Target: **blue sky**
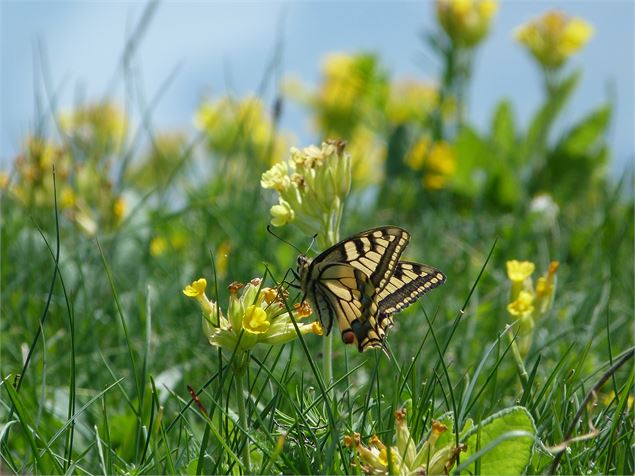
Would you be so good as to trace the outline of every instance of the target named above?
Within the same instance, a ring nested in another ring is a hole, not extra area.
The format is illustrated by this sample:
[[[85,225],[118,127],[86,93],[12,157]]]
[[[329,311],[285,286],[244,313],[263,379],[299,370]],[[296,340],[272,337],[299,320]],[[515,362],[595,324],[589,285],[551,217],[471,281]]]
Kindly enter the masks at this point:
[[[158,5],[133,61],[133,87],[148,103],[171,77],[152,116],[155,129],[175,128],[192,131],[192,117],[203,96],[231,92],[239,96],[258,90],[280,34],[283,41],[282,73],[300,76],[307,84],[317,84],[322,57],[331,52],[375,51],[393,76],[435,79],[440,65],[420,41],[421,32],[434,26],[433,2],[243,2],[163,2]],[[146,5],[140,2],[19,1],[1,0],[1,84],[0,165],[5,168],[19,148],[24,136],[35,126],[35,92],[46,100],[41,71],[45,71],[51,89],[56,92],[58,109],[70,109],[77,101],[95,101],[111,91],[122,101],[125,89],[118,67],[124,44]],[[528,119],[542,99],[540,75],[529,57],[512,38],[513,28],[553,7],[581,17],[592,23],[596,33],[591,43],[571,61],[570,67],[582,67],[584,78],[563,117],[564,126],[613,96],[617,102],[610,137],[614,150],[615,174],[634,156],[634,9],[632,1],[532,1],[503,1],[490,36],[480,49],[470,96],[470,121],[485,129],[495,105],[503,96],[512,100],[521,124]],[[298,107],[287,107],[282,125],[302,141],[314,141],[307,118]],[[137,103],[132,108],[133,116],[142,106]],[[264,97],[272,98],[271,87]]]

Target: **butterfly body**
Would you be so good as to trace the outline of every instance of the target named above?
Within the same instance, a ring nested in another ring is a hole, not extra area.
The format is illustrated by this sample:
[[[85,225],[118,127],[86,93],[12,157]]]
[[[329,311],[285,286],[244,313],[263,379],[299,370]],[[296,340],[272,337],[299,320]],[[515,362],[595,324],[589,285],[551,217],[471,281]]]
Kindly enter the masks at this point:
[[[422,295],[445,281],[445,274],[427,265],[398,260],[409,241],[409,232],[394,226],[384,226],[359,233],[342,241],[327,249],[312,260],[302,255],[298,257],[298,271],[301,287],[307,299],[317,314],[327,334],[332,330],[333,322],[337,320],[344,344],[357,343],[360,352],[375,347],[383,347],[386,331],[393,325],[393,315],[416,301]]]

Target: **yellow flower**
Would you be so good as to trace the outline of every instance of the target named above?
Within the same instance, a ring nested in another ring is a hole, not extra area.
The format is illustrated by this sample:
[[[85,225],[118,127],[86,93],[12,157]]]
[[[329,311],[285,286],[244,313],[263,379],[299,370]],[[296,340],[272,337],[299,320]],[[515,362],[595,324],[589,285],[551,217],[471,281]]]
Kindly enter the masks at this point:
[[[253,94],[241,99],[236,99],[230,96],[224,96],[214,101],[208,100],[201,104],[193,119],[196,127],[204,132],[209,150],[226,157],[255,158],[262,163],[269,164],[283,153],[287,146],[287,140],[283,135],[279,134],[262,100]],[[244,175],[244,162],[238,162],[233,173]]]
[[[205,290],[207,285],[207,282],[205,278],[201,278],[188,285],[182,290],[183,294],[189,297],[196,299],[200,306],[204,314],[208,317],[210,317],[214,311],[215,307],[216,307],[214,303],[209,300],[205,294]]]
[[[150,242],[149,246],[149,250],[151,255],[156,257],[162,255],[167,249],[167,241],[165,237],[161,236],[154,236]]]
[[[512,282],[517,282],[521,283],[531,276],[535,269],[534,263],[527,261],[509,260],[506,264],[507,270],[507,274],[509,278]]]
[[[555,292],[556,282],[556,273],[559,266],[559,261],[552,261],[545,276],[539,277],[536,283],[536,306],[541,315],[546,313],[551,307],[553,303],[553,297]]]
[[[516,300],[508,304],[507,309],[510,314],[521,318],[530,316],[534,310],[533,300],[534,302],[534,296],[531,292],[522,290],[524,291],[520,291]]]
[[[242,324],[245,331],[255,334],[263,334],[268,330],[271,324],[267,318],[267,314],[263,308],[253,305],[249,305],[245,311]]]
[[[386,110],[386,114],[389,120],[395,124],[403,124],[409,122],[416,122],[421,123],[427,118],[429,113],[433,111],[437,105],[439,98],[437,87],[430,83],[412,79],[407,79],[398,81],[391,85],[390,93]]]
[[[91,149],[101,154],[116,152],[122,145],[128,130],[128,120],[122,109],[114,103],[108,102],[83,105],[69,113],[61,113],[58,119],[61,129],[75,140],[85,145],[90,145]]]
[[[273,189],[279,192],[286,190],[291,184],[291,180],[288,174],[288,171],[286,163],[281,162],[275,164],[267,171],[262,174],[261,179],[261,187],[267,189]]]
[[[206,278],[201,278],[195,281],[190,284],[185,286],[182,293],[189,297],[198,297],[204,295],[207,284]]]
[[[116,222],[120,221],[123,217],[125,213],[126,207],[126,203],[125,201],[121,196],[114,200],[113,208],[112,212]]]
[[[492,20],[498,9],[498,2],[493,0],[437,0],[436,5],[437,17],[439,22],[446,33],[451,40],[458,45],[466,47],[472,47],[479,43],[487,34]]]
[[[73,190],[70,186],[65,186],[62,190],[60,198],[60,204],[62,208],[66,209],[74,207],[77,201],[77,198]]]
[[[405,158],[406,164],[415,171],[423,171],[422,181],[425,187],[432,190],[437,190],[442,188],[446,185],[447,181],[456,171],[456,158],[452,146],[444,141],[432,143],[428,136],[422,136],[409,151]]]
[[[425,159],[428,153],[430,147],[431,141],[428,136],[423,136],[411,147],[406,156],[404,160],[407,165],[415,171],[422,170]]]
[[[343,207],[343,202],[350,190],[351,184],[351,156],[345,152],[346,142],[338,140],[328,140],[319,147],[313,145],[302,149],[290,148],[290,157],[283,167],[274,166],[262,176],[261,185],[266,188],[276,188],[278,195],[278,204],[271,207],[272,225],[282,226],[292,222],[309,235],[319,232],[318,241],[321,247],[325,247],[320,240],[324,240],[329,233],[333,233],[332,227],[340,221]],[[288,180],[289,187],[276,187],[276,183]],[[287,179],[280,177],[285,170]]]
[[[391,456],[391,468],[394,474],[411,475],[418,474],[435,475],[448,474],[454,465],[459,454],[467,449],[463,443],[456,447],[453,441],[437,449],[435,444],[441,434],[448,428],[433,419],[432,430],[429,437],[417,452],[416,445],[409,431],[405,417],[405,410],[399,410],[395,413],[397,445],[388,447],[375,434],[371,437],[369,446],[362,444],[359,432],[344,437],[344,445],[356,452],[361,464],[361,469],[365,474],[378,475],[387,475],[389,470],[388,459],[388,452]]]
[[[273,345],[283,344],[297,338],[297,331],[304,335],[311,333],[321,335],[321,327],[316,327],[316,322],[302,323],[298,322],[307,311],[302,305],[289,313],[283,301],[287,296],[284,291],[262,286],[262,279],[255,278],[245,285],[233,281],[229,286],[230,295],[226,318],[215,303],[208,302],[204,293],[206,282],[203,278],[195,281],[183,290],[184,294],[195,298],[204,306],[203,330],[210,344],[232,352],[238,349],[246,352],[259,343]]]
[[[351,177],[355,184],[361,187],[362,186],[379,183],[382,177],[383,165],[386,155],[386,146],[384,141],[370,128],[365,125],[360,124],[351,134],[347,142],[347,150],[351,158]]]
[[[312,323],[311,332],[312,332],[317,335],[322,336],[323,334],[323,328],[320,322],[319,321],[315,321]]]
[[[616,395],[614,390],[613,389],[610,393],[606,394],[603,395],[601,399],[602,403],[606,406],[609,406],[615,399],[616,401]],[[632,394],[628,394],[626,406],[628,410],[632,409],[634,404],[634,398]]]
[[[435,143],[430,150],[426,164],[426,173],[424,176],[424,185],[430,189],[441,189],[446,183],[448,178],[452,176],[456,170],[456,161],[453,149],[447,142],[441,141]]]
[[[539,63],[548,68],[557,69],[573,54],[582,48],[593,35],[593,29],[591,25],[579,18],[571,18],[559,11],[549,11],[539,18],[533,20],[517,28],[514,33],[515,39],[526,47]]]

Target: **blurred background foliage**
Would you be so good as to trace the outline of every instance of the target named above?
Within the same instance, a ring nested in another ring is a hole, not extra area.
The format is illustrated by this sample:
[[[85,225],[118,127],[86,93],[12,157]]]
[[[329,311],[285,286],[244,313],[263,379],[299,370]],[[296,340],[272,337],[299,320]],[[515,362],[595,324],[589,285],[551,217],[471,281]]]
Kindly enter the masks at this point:
[[[342,237],[372,226],[394,224],[407,228],[413,237],[406,257],[437,266],[448,275],[447,285],[431,294],[425,305],[436,317],[434,325],[442,335],[464,301],[496,239],[497,246],[448,353],[453,376],[458,382],[509,321],[505,261],[526,258],[544,270],[553,259],[560,262],[558,291],[550,315],[537,323],[527,361],[548,368],[569,357],[568,369],[580,357],[571,346],[591,344],[578,372],[592,376],[613,353],[627,348],[632,337],[634,211],[631,168],[618,182],[607,176],[612,157],[609,140],[614,103],[598,99],[597,107],[578,118],[561,116],[584,75],[567,61],[593,37],[590,23],[553,10],[519,27],[514,38],[536,61],[536,81],[542,81],[544,94],[531,118],[519,118],[512,98],[500,98],[486,130],[477,130],[470,117],[470,85],[477,62],[476,53],[495,22],[498,1],[439,1],[435,4],[438,26],[423,37],[424,45],[444,66],[438,79],[393,78],[383,59],[369,52],[329,54],[323,61],[321,81],[314,88],[291,76],[280,82],[276,103],[268,106],[256,93],[240,98],[229,94],[205,98],[192,113],[196,134],[173,130],[156,131],[129,121],[125,106],[108,99],[42,117],[2,179],[2,296],[3,374],[19,373],[43,311],[55,266],[56,245],[60,247],[59,273],[64,283],[56,280],[41,343],[36,346],[23,397],[32,404],[43,401],[40,430],[52,434],[63,423],[68,396],[68,346],[72,328],[78,394],[83,401],[130,371],[117,316],[120,303],[137,358],[152,348],[149,370],[155,377],[167,415],[179,410],[159,381],[186,399],[185,383],[200,385],[209,377],[213,352],[205,346],[197,311],[181,294],[183,285],[204,274],[221,303],[226,301],[228,283],[264,275],[266,264],[278,280],[295,263],[296,251],[265,232],[274,195],[259,186],[262,173],[288,156],[289,147],[297,145],[293,131],[281,130],[279,120],[289,102],[301,105],[312,119],[317,141],[342,138],[352,159],[352,190],[344,211]],[[411,358],[428,327],[411,309],[398,317],[388,340],[397,358]],[[133,428],[136,421],[120,393],[109,396],[110,428]],[[550,408],[531,408],[542,439],[554,445],[562,435],[547,422]],[[482,404],[481,415],[517,398],[500,384]],[[112,439],[122,461],[133,461],[133,447],[118,429]],[[279,233],[304,250],[312,239],[289,226]],[[101,423],[101,408],[84,413],[86,429]],[[501,367],[500,382],[514,382],[515,367]],[[338,343],[335,352],[337,373],[342,374],[344,346]],[[368,381],[368,369],[361,368],[350,380],[361,385]],[[120,302],[115,302],[102,260],[102,251]],[[349,365],[367,358],[348,351]],[[77,438],[85,448],[90,436],[79,432]],[[319,353],[318,339],[307,341]],[[434,361],[434,348],[422,354]],[[12,450],[16,459],[23,449],[18,445]]]

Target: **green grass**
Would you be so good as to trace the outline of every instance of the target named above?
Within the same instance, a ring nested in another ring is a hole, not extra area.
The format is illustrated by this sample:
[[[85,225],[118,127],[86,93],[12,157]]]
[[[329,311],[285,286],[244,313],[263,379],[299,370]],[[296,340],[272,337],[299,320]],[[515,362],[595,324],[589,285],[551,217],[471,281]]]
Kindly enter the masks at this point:
[[[392,222],[406,226],[414,236],[408,255],[437,265],[448,274],[448,283],[398,318],[388,340],[393,359],[380,352],[359,353],[336,340],[334,351],[335,384],[326,392],[320,377],[320,341],[315,335],[285,346],[255,350],[248,368],[249,398],[244,397],[250,430],[238,425],[234,395],[236,381],[227,357],[207,345],[201,333],[199,311],[179,292],[183,285],[200,274],[212,277],[210,258],[193,262],[165,256],[155,260],[147,252],[148,239],[135,225],[92,241],[61,222],[65,233],[58,235],[55,225],[38,233],[26,212],[5,198],[2,237],[2,376],[2,454],[5,470],[13,472],[111,474],[117,472],[168,473],[228,473],[242,470],[242,449],[249,438],[253,473],[357,472],[341,437],[354,431],[391,441],[394,411],[405,404],[414,441],[423,440],[433,419],[449,411],[457,422],[478,421],[501,409],[520,403],[530,411],[538,429],[536,449],[527,472],[545,472],[554,459],[544,448],[560,444],[588,392],[631,345],[633,288],[632,205],[611,202],[609,193],[605,201],[588,220],[598,224],[593,234],[563,222],[558,239],[540,238],[523,229],[522,216],[482,214],[458,216],[444,206],[401,217],[396,210]],[[626,399],[633,389],[632,363],[617,370],[600,389],[598,404],[586,408],[574,426],[573,437],[598,429],[595,437],[574,443],[560,462],[558,472],[572,474],[594,471],[618,474],[633,473],[633,411]],[[525,362],[531,379],[523,389],[504,330],[507,318],[504,261],[513,258],[531,258],[542,264],[550,257],[562,260],[554,306],[548,318],[536,325],[535,342]],[[212,251],[209,235],[216,242],[229,239],[236,254],[227,271],[228,279],[246,280],[263,273],[265,257],[280,256],[280,260],[267,260],[277,278],[293,261],[293,252],[265,232],[266,209],[250,223],[243,208],[240,217],[211,206],[205,226],[192,230],[189,247]],[[194,207],[156,219],[163,221],[197,218],[203,211]],[[347,224],[350,232],[371,225],[372,216],[390,212],[380,209]],[[593,239],[575,255],[567,245],[581,233]],[[195,388],[206,414],[193,404],[187,386]],[[225,282],[218,282],[219,301],[225,302]],[[32,357],[14,387],[27,353]],[[613,391],[616,397],[605,403],[601,396]],[[252,253],[240,254],[251,243]],[[232,206],[242,207],[237,197]]]
[[[511,103],[501,101],[488,135],[480,135],[461,119],[444,124],[441,103],[426,124],[389,125],[380,96],[390,87],[376,57],[359,56],[369,93],[343,124],[355,134],[355,120],[380,123],[374,137],[386,148],[385,177],[375,186],[356,180],[345,207],[341,237],[388,223],[406,228],[412,236],[405,257],[440,268],[448,282],[399,315],[387,339],[389,353],[374,350],[362,354],[333,337],[333,383],[322,378],[322,339],[310,333],[282,346],[256,346],[242,373],[236,371],[241,354],[209,346],[201,328],[200,308],[182,293],[183,286],[202,276],[208,279],[207,294],[226,308],[230,283],[264,276],[269,287],[295,267],[297,251],[266,232],[274,196],[260,188],[260,174],[267,169],[278,139],[277,116],[267,123],[272,138],[262,146],[250,128],[262,118],[231,117],[218,135],[205,131],[164,148],[150,124],[153,102],[121,150],[108,142],[114,133],[95,126],[103,142],[86,144],[69,132],[38,134],[58,141],[55,183],[44,153],[24,151],[40,167],[35,179],[21,170],[19,160],[2,195],[1,261],[0,472],[18,474],[242,474],[361,474],[360,463],[344,438],[358,432],[365,444],[374,433],[389,446],[399,436],[394,412],[404,407],[410,433],[417,446],[430,437],[432,421],[442,419],[453,431],[442,436],[444,443],[473,442],[456,464],[462,474],[485,472],[488,454],[512,461],[517,452],[504,453],[510,440],[530,437],[533,451],[525,471],[529,474],[634,474],[633,388],[634,214],[631,170],[619,184],[603,178],[610,104],[584,118],[565,133],[551,128],[582,75],[550,76],[553,88],[526,131],[516,129]],[[532,346],[522,362],[515,356],[506,264],[511,259],[534,261],[538,277],[554,259],[560,261],[553,307],[534,325]],[[407,168],[404,158],[415,137],[429,132],[435,141],[456,142],[457,172],[441,190],[425,190],[420,183],[426,172]],[[491,437],[486,423],[523,406],[535,426],[535,433],[512,427]],[[69,182],[96,221],[96,235],[88,234],[62,197]],[[548,191],[561,209],[556,218],[545,223],[530,210],[531,198]],[[291,225],[277,230],[283,238],[306,250],[312,238]],[[446,96],[459,95],[471,77],[468,72],[439,86]],[[123,195],[129,207],[121,222],[113,219],[113,201]],[[39,120],[59,129],[54,98],[47,97],[52,117]],[[273,82],[275,58],[262,83],[261,97]],[[137,149],[144,134],[153,148],[146,156]],[[82,166],[90,170],[88,187],[77,178]],[[313,107],[313,118],[328,118],[328,111]],[[453,57],[445,42],[436,54]],[[162,251],[154,249],[157,237],[166,238]],[[300,293],[293,291],[287,305],[300,301]]]

